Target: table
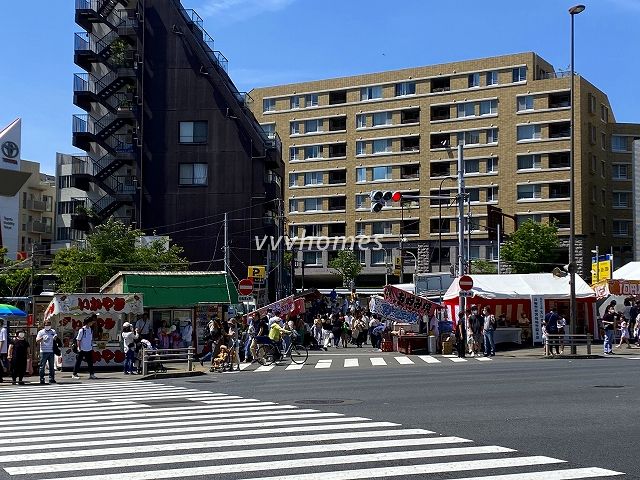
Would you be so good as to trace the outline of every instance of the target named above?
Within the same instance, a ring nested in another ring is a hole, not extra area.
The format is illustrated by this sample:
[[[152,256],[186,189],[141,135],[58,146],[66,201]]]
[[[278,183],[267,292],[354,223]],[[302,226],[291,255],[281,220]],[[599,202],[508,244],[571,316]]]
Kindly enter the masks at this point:
[[[522,329],[517,327],[498,327],[494,332],[494,341],[496,344],[501,343],[514,343],[521,344],[522,342],[521,337],[522,333]]]
[[[414,334],[412,335],[397,335],[397,351],[404,354],[411,355],[415,351],[421,350],[428,351],[428,334]]]

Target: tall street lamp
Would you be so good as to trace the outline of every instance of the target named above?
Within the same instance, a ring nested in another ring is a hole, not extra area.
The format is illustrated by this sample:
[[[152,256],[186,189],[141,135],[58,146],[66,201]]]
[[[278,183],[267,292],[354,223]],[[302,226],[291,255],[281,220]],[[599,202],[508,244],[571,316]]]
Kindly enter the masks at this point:
[[[577,316],[576,285],[576,272],[577,268],[575,254],[575,228],[576,224],[575,201],[575,131],[575,110],[574,85],[575,81],[574,62],[574,16],[584,11],[586,7],[580,4],[572,7],[568,10],[571,18],[570,41],[570,56],[571,74],[570,90],[571,112],[570,139],[570,165],[571,169],[570,186],[570,227],[569,250],[570,295],[570,321],[569,330],[570,334],[575,334],[576,330]],[[572,345],[571,350],[572,355],[576,353],[576,347]]]

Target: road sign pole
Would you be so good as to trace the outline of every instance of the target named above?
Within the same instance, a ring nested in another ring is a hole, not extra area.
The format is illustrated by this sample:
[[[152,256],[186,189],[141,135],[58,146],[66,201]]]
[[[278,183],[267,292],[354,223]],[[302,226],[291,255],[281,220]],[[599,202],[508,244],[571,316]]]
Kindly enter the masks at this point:
[[[462,276],[464,273],[464,193],[465,189],[464,180],[464,170],[463,147],[462,143],[458,143],[458,148],[458,217],[458,276]],[[464,313],[465,307],[465,297],[459,297],[459,311]]]

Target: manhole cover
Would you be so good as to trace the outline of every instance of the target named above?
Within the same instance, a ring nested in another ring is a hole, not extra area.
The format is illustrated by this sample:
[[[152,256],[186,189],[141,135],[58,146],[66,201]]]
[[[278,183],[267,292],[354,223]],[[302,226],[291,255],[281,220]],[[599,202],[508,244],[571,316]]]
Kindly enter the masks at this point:
[[[336,399],[305,399],[301,400],[297,400],[292,403],[303,405],[351,405],[361,403],[361,400]]]
[[[595,385],[594,388],[604,388],[613,389],[620,388],[624,388],[624,386],[622,385]]]

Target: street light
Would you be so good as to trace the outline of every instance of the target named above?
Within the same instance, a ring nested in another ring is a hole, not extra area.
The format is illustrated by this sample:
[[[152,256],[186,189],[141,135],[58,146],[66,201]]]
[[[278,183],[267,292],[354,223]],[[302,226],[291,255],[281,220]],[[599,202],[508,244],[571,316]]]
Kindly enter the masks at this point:
[[[575,133],[575,112],[574,85],[575,81],[574,62],[574,16],[584,11],[586,6],[579,4],[568,9],[571,18],[570,39],[570,57],[571,73],[570,92],[571,110],[570,133],[570,165],[571,169],[570,184],[570,227],[569,250],[570,295],[570,321],[569,330],[570,334],[575,334],[576,330],[577,316],[576,283],[575,234],[576,218],[575,207],[575,157],[574,153]],[[576,353],[576,347],[572,344],[571,351],[572,355]]]

